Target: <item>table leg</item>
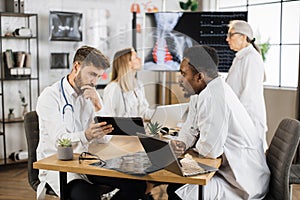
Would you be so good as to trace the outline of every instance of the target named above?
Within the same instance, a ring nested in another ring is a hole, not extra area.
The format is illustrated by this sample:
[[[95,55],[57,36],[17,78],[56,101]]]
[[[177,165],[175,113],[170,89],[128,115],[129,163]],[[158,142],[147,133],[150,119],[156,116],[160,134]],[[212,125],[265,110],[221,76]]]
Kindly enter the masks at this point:
[[[61,198],[59,199],[63,200],[66,200],[67,198],[67,172],[59,172],[60,178],[60,196]]]
[[[204,200],[204,186],[200,185],[199,184],[198,195],[198,199],[200,200]]]

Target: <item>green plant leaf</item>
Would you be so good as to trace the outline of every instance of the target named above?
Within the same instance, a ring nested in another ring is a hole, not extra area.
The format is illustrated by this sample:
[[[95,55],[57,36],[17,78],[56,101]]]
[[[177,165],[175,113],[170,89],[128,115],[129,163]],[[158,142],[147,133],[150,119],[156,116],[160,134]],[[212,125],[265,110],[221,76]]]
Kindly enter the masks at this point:
[[[181,1],[179,2],[180,6],[180,8],[184,10],[188,10],[192,3],[192,0],[188,0],[187,2],[183,2]]]
[[[71,139],[63,138],[62,139],[58,139],[58,145],[62,147],[71,147],[72,146],[72,142]]]
[[[192,4],[190,9],[192,10],[190,11],[196,11],[198,7],[198,2],[196,1],[195,0]]]
[[[268,41],[264,43],[260,44],[259,45],[260,48],[263,61],[267,60],[266,59],[266,55],[270,48],[269,38]]]
[[[162,126],[157,122],[153,123],[154,122],[151,122],[147,124],[147,126],[149,130],[151,133],[151,134],[155,135],[159,133],[158,132]]]
[[[186,3],[182,2],[179,2],[180,6],[181,9],[186,10],[188,9],[188,5],[187,7]]]

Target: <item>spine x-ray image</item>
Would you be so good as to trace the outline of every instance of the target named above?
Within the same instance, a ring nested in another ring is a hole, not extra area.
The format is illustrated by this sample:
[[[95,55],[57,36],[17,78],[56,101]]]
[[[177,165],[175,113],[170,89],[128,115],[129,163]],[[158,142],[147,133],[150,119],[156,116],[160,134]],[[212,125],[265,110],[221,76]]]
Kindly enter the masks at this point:
[[[165,13],[154,13],[155,25],[154,23],[155,28],[147,34],[146,39],[146,48],[147,51],[145,58],[144,70],[167,71],[179,71],[180,62],[181,62],[184,49],[193,45],[192,39],[185,35],[181,33],[175,31],[174,28],[182,15],[182,13],[170,12]]]

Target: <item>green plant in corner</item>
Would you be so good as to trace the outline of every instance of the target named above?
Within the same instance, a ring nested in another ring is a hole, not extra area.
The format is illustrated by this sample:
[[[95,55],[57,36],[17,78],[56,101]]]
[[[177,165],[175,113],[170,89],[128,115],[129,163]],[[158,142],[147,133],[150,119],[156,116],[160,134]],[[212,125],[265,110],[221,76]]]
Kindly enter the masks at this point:
[[[270,49],[270,45],[269,40],[271,39],[268,39],[265,43],[259,44],[260,50],[261,48],[261,53],[263,61],[267,60],[266,59],[266,55],[269,49]]]
[[[186,2],[180,1],[179,4],[180,4],[180,8],[184,10],[186,10],[190,9],[192,11],[196,11],[198,7],[198,1],[196,0],[189,0]]]
[[[58,139],[58,146],[63,147],[72,147],[72,143],[71,139],[63,138],[62,139]]]
[[[157,122],[153,123],[154,122],[151,122],[147,124],[147,126],[149,130],[152,135],[157,135],[159,131],[162,126]]]

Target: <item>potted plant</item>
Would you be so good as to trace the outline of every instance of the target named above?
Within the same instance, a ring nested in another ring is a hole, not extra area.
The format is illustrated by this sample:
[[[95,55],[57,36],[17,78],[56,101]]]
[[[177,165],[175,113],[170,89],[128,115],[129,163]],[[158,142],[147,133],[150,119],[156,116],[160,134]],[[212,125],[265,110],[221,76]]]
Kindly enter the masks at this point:
[[[261,50],[261,54],[264,62],[265,60],[266,62],[266,55],[269,49],[270,49],[270,45],[269,38],[265,43],[259,44],[259,46]]]
[[[157,135],[158,134],[161,127],[163,127],[157,122],[153,122],[155,123],[151,122],[147,124],[147,126],[149,130],[151,135]]]
[[[72,160],[73,158],[73,150],[72,143],[71,139],[63,138],[64,139],[59,139],[58,142],[58,159],[61,160]]]
[[[198,1],[196,0],[189,0],[186,2],[180,1],[179,4],[181,9],[185,10],[189,10],[190,9],[192,11],[196,11],[198,7]]]

